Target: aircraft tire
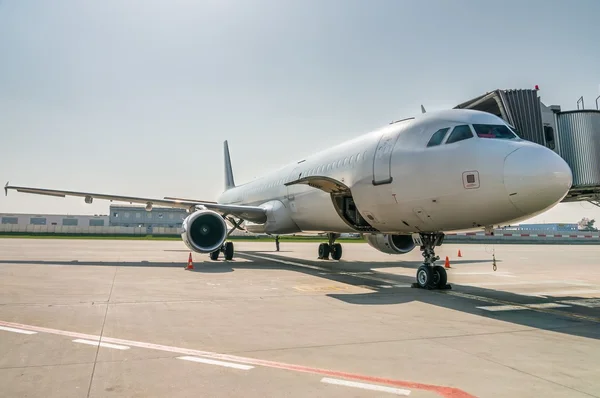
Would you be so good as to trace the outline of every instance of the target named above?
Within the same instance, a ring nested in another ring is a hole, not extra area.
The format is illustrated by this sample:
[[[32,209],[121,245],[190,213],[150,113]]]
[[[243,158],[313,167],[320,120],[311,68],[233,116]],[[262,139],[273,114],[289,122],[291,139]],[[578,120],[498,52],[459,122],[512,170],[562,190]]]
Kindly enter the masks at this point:
[[[218,260],[219,254],[219,250],[216,250],[210,253],[210,259],[214,261]]]
[[[335,243],[331,248],[331,256],[333,260],[340,260],[342,256],[342,245],[338,243]]]
[[[442,266],[436,265],[433,269],[432,287],[437,288],[443,288],[446,286],[447,282],[447,273],[444,267]]]
[[[318,251],[318,258],[321,259],[328,259],[329,257],[330,252],[330,248],[329,244],[325,243],[321,243],[319,246]]]
[[[428,265],[422,265],[418,268],[416,277],[418,286],[421,288],[426,289],[431,288],[431,284],[433,280],[433,272],[432,268]]]
[[[233,242],[226,242],[225,245],[224,252],[225,256],[225,260],[232,260],[234,255],[234,246]]]

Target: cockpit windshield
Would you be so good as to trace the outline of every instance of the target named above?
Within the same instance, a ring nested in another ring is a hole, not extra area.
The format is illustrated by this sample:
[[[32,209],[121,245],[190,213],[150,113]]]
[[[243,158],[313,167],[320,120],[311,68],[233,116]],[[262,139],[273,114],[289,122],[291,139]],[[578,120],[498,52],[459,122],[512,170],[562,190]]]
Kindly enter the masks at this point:
[[[508,139],[518,139],[519,137],[505,125],[474,124],[473,127],[478,137],[483,138]]]

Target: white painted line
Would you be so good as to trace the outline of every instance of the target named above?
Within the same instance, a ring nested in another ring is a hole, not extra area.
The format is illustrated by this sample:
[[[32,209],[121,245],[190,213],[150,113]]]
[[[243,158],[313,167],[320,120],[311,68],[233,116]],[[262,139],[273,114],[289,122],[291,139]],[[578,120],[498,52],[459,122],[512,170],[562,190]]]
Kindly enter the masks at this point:
[[[524,306],[512,305],[498,305],[496,306],[477,306],[476,308],[484,310],[493,312],[502,311],[524,310],[529,309],[525,307]]]
[[[371,384],[365,383],[356,382],[345,380],[325,377],[321,379],[321,382],[330,384],[339,385],[358,388],[375,391],[391,393],[391,394],[407,396],[410,395],[410,390],[394,388]]]
[[[113,344],[101,342],[90,340],[80,339],[75,339],[77,340],[73,340],[73,342],[78,343],[87,344],[96,346],[100,345],[100,347],[110,348],[122,350],[126,350],[130,348],[130,347],[122,345]]]
[[[523,310],[530,309],[534,309],[557,308],[561,308],[570,307],[570,305],[555,303],[539,303],[535,304],[510,305],[486,306],[479,306],[475,308],[477,308],[492,312],[501,311]]]
[[[541,280],[539,281],[525,281],[503,282],[488,282],[472,283],[468,282],[460,283],[466,286],[480,287],[503,286],[528,285],[550,285],[554,284],[561,285],[587,286],[592,286],[590,285],[583,285],[579,282],[575,282],[556,280]]]
[[[491,271],[487,272],[474,272],[476,271],[468,272],[465,271],[461,272],[453,272],[454,275],[490,275],[504,277],[516,277],[516,276],[510,273],[498,272]]]
[[[530,308],[537,308],[541,309],[548,308],[558,308],[571,307],[570,305],[555,303],[549,303],[529,304],[525,305]]]
[[[453,291],[442,291],[444,295],[445,294],[479,301],[486,302],[499,305],[503,305],[506,303],[492,298],[490,298],[461,292]]]
[[[453,291],[440,291],[439,294],[446,294],[452,296],[460,297],[483,302],[486,302],[499,305],[512,304],[518,307],[526,307],[526,305],[517,305],[514,303],[503,301],[471,294]],[[597,317],[571,313],[563,310],[560,314],[562,316],[581,320],[581,319],[593,322],[598,323],[600,322],[600,318]],[[542,308],[528,308],[534,311],[544,312],[549,313],[553,313]]]
[[[205,358],[189,356],[177,357],[179,359],[196,362],[227,367],[244,370],[249,370],[254,368],[254,366],[240,364],[228,362],[213,360]]]
[[[33,331],[19,329],[8,327],[0,326],[0,330],[1,330],[18,333],[30,335],[35,334],[37,334],[37,332]]]
[[[596,289],[581,289],[579,290],[556,290],[552,291],[532,292],[523,292],[518,294],[529,296],[541,297],[545,298],[549,296],[569,296],[583,294],[592,294],[597,293],[600,297],[600,290]]]
[[[581,306],[589,308],[599,308],[600,306],[600,299],[582,299],[580,300],[570,300],[560,301],[560,303],[562,303],[574,305]]]

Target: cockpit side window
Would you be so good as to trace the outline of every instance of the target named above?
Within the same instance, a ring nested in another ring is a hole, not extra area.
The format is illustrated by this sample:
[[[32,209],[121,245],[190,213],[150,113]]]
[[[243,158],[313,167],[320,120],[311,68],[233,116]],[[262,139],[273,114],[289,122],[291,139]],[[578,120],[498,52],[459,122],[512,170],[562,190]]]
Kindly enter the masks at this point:
[[[441,144],[446,134],[450,128],[442,128],[434,133],[428,143],[427,146],[428,147],[436,146]]]
[[[467,125],[460,125],[455,127],[446,142],[446,144],[448,144],[468,139],[473,137],[473,133],[471,131],[470,127]]]
[[[518,137],[514,132],[510,130],[508,126],[499,124],[499,125],[478,124],[474,124],[473,127],[479,138],[484,138],[507,139],[517,139]]]

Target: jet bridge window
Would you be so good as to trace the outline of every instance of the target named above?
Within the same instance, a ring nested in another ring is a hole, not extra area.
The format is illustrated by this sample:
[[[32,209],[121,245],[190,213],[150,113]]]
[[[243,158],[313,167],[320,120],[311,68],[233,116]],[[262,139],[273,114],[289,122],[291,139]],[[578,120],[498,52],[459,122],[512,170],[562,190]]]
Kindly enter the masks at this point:
[[[450,128],[444,128],[435,132],[432,136],[427,145],[427,147],[437,146],[441,144],[446,134]]]
[[[473,126],[479,138],[484,138],[507,139],[518,139],[517,135],[512,132],[506,125],[498,125],[478,124],[474,124]]]
[[[470,127],[467,125],[461,125],[454,127],[454,128],[452,132],[448,138],[446,142],[446,144],[454,143],[459,141],[468,139],[473,137],[473,133],[471,131]]]

